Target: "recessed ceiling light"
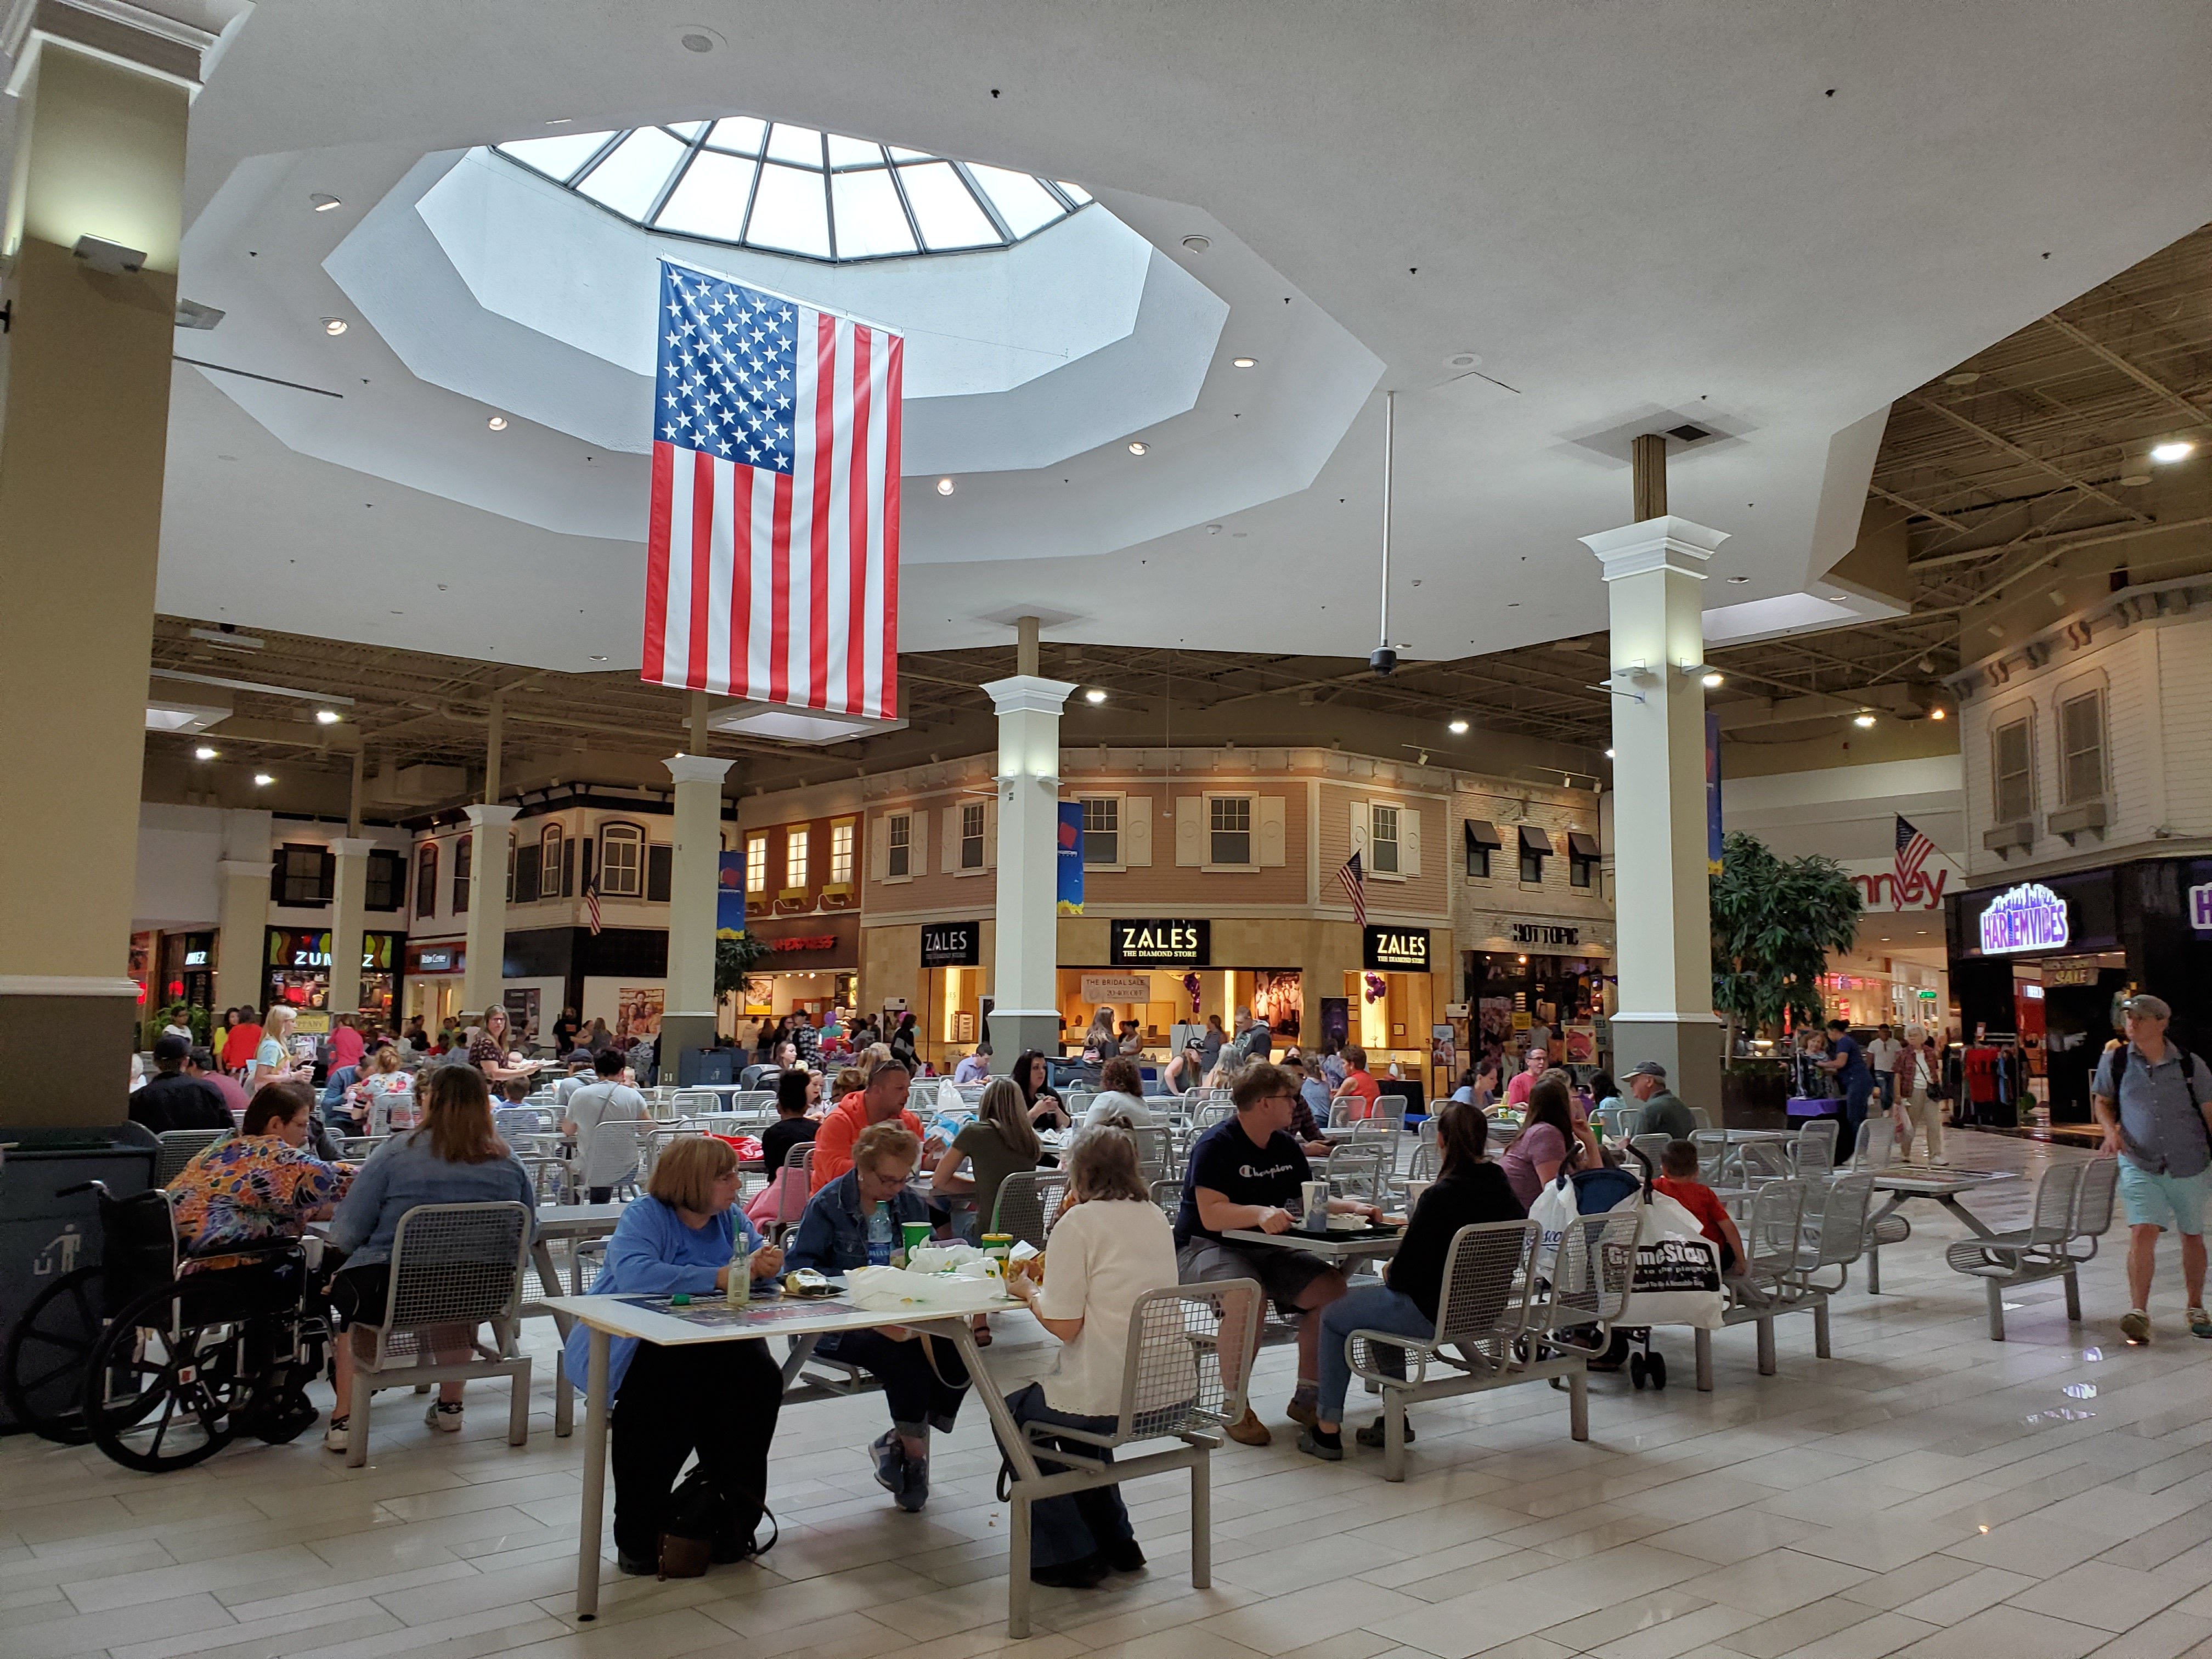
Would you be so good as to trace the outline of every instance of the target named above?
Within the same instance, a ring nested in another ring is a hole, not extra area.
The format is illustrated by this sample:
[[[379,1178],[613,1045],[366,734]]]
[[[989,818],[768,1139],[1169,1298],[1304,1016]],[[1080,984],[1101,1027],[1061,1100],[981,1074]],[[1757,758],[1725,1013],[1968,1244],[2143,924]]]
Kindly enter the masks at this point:
[[[1193,252],[1204,252],[1211,247],[1210,237],[1201,234],[1194,234],[1182,238],[1182,246]]]
[[[309,197],[313,211],[320,213],[335,210],[342,204],[338,198],[325,192],[315,192]]]
[[[1256,359],[1248,356],[1241,356],[1232,360],[1232,366],[1240,369],[1249,369],[1256,366]]]
[[[1730,585],[1741,585],[1748,583],[1752,579],[1747,575],[1738,574],[1730,576],[1726,579]]]
[[[495,431],[506,430],[508,423],[506,416],[495,415],[489,418],[487,424],[489,429]]]
[[[316,723],[327,726],[339,723],[341,717],[336,711],[329,709],[318,709],[315,714]]]
[[[605,655],[592,655],[590,660],[596,662],[604,662],[609,659]]]
[[[2153,447],[2149,453],[2152,461],[2160,464],[2172,464],[2184,459],[2195,452],[2196,445],[2190,441],[2174,440],[2160,443]]]
[[[201,761],[210,761],[218,757],[218,751],[211,746],[201,745],[195,749],[195,757]]]
[[[1448,729],[1453,735],[1463,735],[1470,729],[1468,721],[1463,718],[1455,718],[1448,723]]]
[[[1471,351],[1460,351],[1449,355],[1444,361],[1448,367],[1461,370],[1471,370],[1480,367],[1484,360],[1480,355]]]
[[[683,32],[678,36],[679,43],[685,51],[696,54],[711,53],[717,45],[714,37],[707,32],[694,29]]]
[[[1940,707],[1930,708],[1929,716],[1931,720],[1941,721],[1948,718],[1946,710]]]
[[[2140,488],[2148,485],[2151,481],[2151,476],[2147,473],[2136,472],[2123,475],[2118,478],[2118,482],[2122,487]]]
[[[939,478],[935,485],[936,492],[944,496],[948,496],[954,493],[956,487],[955,480],[949,477]]]
[[[322,324],[325,332],[328,335],[333,337],[343,335],[347,331],[349,325],[345,319],[335,317],[322,319]]]
[[[272,775],[264,772],[258,772],[254,775],[253,781],[257,787],[266,787],[273,783],[275,780]]]
[[[1093,705],[1103,704],[1107,699],[1108,693],[1102,688],[1094,687],[1086,690],[1084,695],[1086,702]]]
[[[1148,453],[1148,446],[1141,441],[1134,441],[1127,445],[1128,453],[1133,455],[1140,456]]]
[[[1863,711],[1855,716],[1853,723],[1857,726],[1863,728],[1870,728],[1876,724],[1876,716],[1870,712]]]
[[[1723,675],[1717,671],[1707,672],[1701,677],[1701,684],[1707,690],[1718,689],[1723,683]]]
[[[1981,377],[1980,371],[1961,370],[1943,376],[1944,384],[1956,387],[1970,386],[1977,382]]]

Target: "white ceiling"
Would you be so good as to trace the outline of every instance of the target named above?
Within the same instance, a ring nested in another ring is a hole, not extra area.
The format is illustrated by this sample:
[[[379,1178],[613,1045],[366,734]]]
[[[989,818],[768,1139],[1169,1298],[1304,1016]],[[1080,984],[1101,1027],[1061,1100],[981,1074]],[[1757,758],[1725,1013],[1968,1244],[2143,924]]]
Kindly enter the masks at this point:
[[[369,456],[380,380],[415,377],[369,328],[330,342],[303,285],[420,156],[548,131],[753,112],[1078,182],[1230,309],[1194,403],[1146,427],[1144,459],[1110,441],[1050,468],[975,475],[948,500],[909,480],[903,639],[924,648],[1003,641],[1005,617],[1037,610],[1070,640],[1363,653],[1373,645],[1382,387],[1400,388],[1394,627],[1414,656],[1454,656],[1603,626],[1602,585],[1577,538],[1627,518],[1626,435],[1671,413],[1723,434],[1680,457],[1670,481],[1673,510],[1726,531],[1711,604],[1797,594],[1850,546],[1888,400],[2212,217],[2212,131],[2199,102],[2212,16],[2195,3],[2106,8],[2092,32],[2064,0],[1808,8],[1784,0],[1650,0],[1638,6],[1348,8],[1313,0],[1218,0],[1203,8],[824,1],[803,9],[728,3],[386,0],[374,8],[263,6],[239,33],[193,118],[185,294],[233,312],[215,334],[179,334],[183,353],[346,392],[344,402],[258,386],[240,402],[295,399],[313,443],[287,447],[195,371],[177,376],[161,604],[167,611],[453,647],[433,618],[456,620],[484,655],[568,666],[579,647],[635,662],[641,556],[633,544],[553,529],[605,497],[605,453],[550,427],[495,453],[471,399],[423,416],[437,465],[408,485],[331,458]],[[1356,389],[1364,404],[1322,456],[1245,434],[1260,416],[1334,405]],[[500,469],[539,502],[534,526],[469,503]],[[1326,348],[1339,331],[1382,364],[1371,393]],[[704,23],[744,46],[700,57],[677,45],[678,25]],[[1480,353],[1484,376],[1449,380],[1457,351]],[[341,210],[310,214],[309,190],[340,195]]]

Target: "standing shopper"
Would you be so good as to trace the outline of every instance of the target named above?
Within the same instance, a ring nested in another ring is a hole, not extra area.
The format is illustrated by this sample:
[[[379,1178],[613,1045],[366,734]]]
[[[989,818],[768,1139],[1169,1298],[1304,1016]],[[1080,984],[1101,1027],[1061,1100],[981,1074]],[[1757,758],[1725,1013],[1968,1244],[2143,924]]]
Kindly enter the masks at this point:
[[[2190,1329],[2199,1337],[2212,1338],[2212,1318],[2203,1307],[2206,1260],[2203,1219],[2207,1192],[2212,1189],[2212,1120],[2205,1108],[2212,1097],[2212,1078],[2201,1058],[2166,1041],[2170,1006],[2155,995],[2138,994],[2121,1003],[2126,1038],[2106,1048],[2092,1083],[2093,1105],[2106,1133],[2100,1154],[2121,1158],[2118,1183],[2130,1228],[2128,1274],[2131,1306],[2120,1325],[2130,1344],[2144,1345],[2151,1340],[2148,1305],[2159,1235],[2170,1226],[2182,1235],[2180,1252]]]
[[[1844,1105],[1843,1144],[1838,1147],[1838,1162],[1845,1160],[1856,1149],[1858,1130],[1865,1121],[1875,1083],[1858,1042],[1850,1035],[1848,1022],[1836,1018],[1826,1023],[1829,1038],[1827,1056],[1815,1063],[1832,1076],[1841,1090]]]
[[[1899,1097],[1897,1071],[1903,1046],[1897,1041],[1891,1024],[1885,1023],[1878,1026],[1876,1037],[1866,1047],[1866,1057],[1872,1072],[1875,1088],[1885,1110],[1893,1109]]]
[[[1898,1057],[1895,1072],[1897,1139],[1901,1158],[1911,1159],[1916,1129],[1921,1135],[1927,1163],[1937,1167],[1947,1166],[1941,1101],[1936,1097],[1941,1079],[1935,1074],[1936,1055],[1918,1027],[1907,1028],[1905,1043]]]

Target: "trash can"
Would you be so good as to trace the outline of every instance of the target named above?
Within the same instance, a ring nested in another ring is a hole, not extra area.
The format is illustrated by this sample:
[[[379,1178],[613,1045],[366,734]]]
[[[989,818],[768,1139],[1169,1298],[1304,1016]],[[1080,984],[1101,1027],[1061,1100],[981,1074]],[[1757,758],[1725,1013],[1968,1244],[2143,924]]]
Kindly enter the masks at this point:
[[[679,1087],[705,1085],[730,1085],[735,1082],[735,1064],[738,1050],[720,1048],[693,1048],[682,1051],[679,1058],[678,1082]]]
[[[58,1190],[99,1179],[118,1198],[143,1191],[150,1183],[159,1145],[151,1133],[136,1123],[108,1127],[0,1129],[0,1348],[27,1306],[56,1279],[76,1268],[98,1265],[104,1248],[96,1194],[89,1191],[59,1198]],[[18,1430],[0,1399],[0,1434]]]

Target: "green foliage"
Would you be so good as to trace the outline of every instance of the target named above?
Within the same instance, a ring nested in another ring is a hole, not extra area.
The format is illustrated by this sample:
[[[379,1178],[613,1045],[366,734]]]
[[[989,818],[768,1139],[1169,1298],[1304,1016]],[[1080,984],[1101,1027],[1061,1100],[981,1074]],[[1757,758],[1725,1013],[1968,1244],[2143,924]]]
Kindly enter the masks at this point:
[[[767,943],[749,933],[720,933],[716,940],[714,990],[717,997],[742,992],[747,981],[760,963],[770,953]]]
[[[1717,1010],[1749,1031],[1778,1027],[1785,1015],[1795,1024],[1818,1023],[1825,1013],[1817,983],[1830,954],[1850,949],[1863,908],[1858,890],[1835,860],[1820,855],[1781,860],[1759,839],[1739,832],[1724,837],[1722,871],[1711,880],[1714,1003]]]

